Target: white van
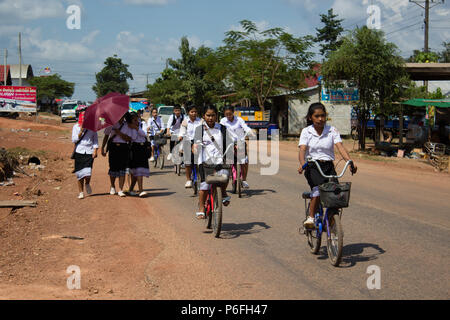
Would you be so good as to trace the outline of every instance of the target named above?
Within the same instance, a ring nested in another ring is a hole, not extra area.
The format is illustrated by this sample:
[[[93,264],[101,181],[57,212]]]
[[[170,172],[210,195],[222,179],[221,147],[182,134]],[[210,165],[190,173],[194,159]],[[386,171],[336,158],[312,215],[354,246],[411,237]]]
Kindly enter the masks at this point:
[[[174,106],[162,106],[158,107],[158,114],[161,118],[165,125],[167,125],[167,123],[170,117],[173,113]],[[186,116],[186,111],[184,107],[181,107],[181,110],[182,114]]]
[[[65,100],[61,106],[61,118],[62,122],[64,122],[68,120],[77,120],[76,113],[76,109],[78,105],[78,101],[76,100]]]

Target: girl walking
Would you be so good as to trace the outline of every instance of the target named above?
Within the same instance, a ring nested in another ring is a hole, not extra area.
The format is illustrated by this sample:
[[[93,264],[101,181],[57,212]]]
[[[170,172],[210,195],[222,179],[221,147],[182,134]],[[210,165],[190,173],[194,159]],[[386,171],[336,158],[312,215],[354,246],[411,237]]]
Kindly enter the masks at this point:
[[[131,183],[129,193],[131,196],[138,195],[133,191],[137,181],[139,190],[139,197],[143,197],[148,194],[143,190],[143,177],[149,177],[150,173],[149,168],[149,164],[147,156],[147,151],[145,142],[147,141],[147,130],[146,125],[144,121],[140,121],[139,116],[135,113],[131,113],[131,123],[130,127],[132,127],[133,131],[131,135],[131,149],[130,164],[129,164],[131,176]]]
[[[75,172],[78,182],[79,195],[78,198],[83,200],[84,196],[84,187],[86,188],[86,192],[89,196],[92,192],[90,184],[94,159],[97,158],[98,144],[98,137],[97,133],[87,129],[82,128],[84,117],[84,112],[80,113],[78,123],[74,125],[72,132],[72,141],[75,145],[74,155],[75,165]]]

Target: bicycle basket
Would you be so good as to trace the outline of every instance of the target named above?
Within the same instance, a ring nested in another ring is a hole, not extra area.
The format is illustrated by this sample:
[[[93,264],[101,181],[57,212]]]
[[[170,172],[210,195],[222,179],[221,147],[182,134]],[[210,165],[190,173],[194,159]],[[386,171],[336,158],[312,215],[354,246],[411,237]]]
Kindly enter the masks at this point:
[[[158,146],[162,146],[167,144],[167,140],[164,136],[156,135],[155,134],[154,140],[154,144]]]
[[[320,199],[323,207],[328,208],[347,208],[349,205],[350,194],[351,186],[351,182],[338,183],[334,182],[330,182],[319,185]]]

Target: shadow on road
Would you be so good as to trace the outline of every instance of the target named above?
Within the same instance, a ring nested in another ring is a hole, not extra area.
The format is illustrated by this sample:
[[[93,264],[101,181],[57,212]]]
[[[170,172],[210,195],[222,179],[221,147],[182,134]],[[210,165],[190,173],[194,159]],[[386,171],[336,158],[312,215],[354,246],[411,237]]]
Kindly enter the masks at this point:
[[[253,222],[249,223],[244,223],[240,224],[230,223],[224,223],[222,226],[221,238],[226,239],[233,239],[243,235],[248,235],[261,232],[263,230],[271,228],[270,226],[263,222]]]
[[[270,189],[247,189],[249,190],[243,189],[242,191],[242,195],[244,198],[247,197],[249,198],[253,196],[258,196],[267,194],[268,192],[273,193],[278,193],[274,190]]]
[[[103,193],[99,194],[93,194],[88,197],[92,197],[107,196],[111,196],[110,193]]]
[[[339,267],[346,268],[354,267],[357,263],[370,261],[378,259],[378,256],[385,253],[386,251],[377,245],[369,243],[359,243],[357,244],[351,244],[344,246],[343,251],[342,261]],[[326,245],[321,248],[319,259],[328,259],[328,255]],[[366,252],[364,255],[364,250]]]
[[[148,195],[142,198],[160,197],[164,197],[169,196],[173,194],[175,194],[175,192],[159,192],[153,193],[151,189],[150,192],[151,193],[146,194]]]

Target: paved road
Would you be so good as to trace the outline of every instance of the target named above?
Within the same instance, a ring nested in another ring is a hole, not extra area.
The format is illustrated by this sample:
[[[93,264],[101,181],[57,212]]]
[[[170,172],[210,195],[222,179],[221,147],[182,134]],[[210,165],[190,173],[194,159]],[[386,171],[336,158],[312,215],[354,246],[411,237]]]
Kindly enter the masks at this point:
[[[344,233],[344,255],[341,267],[335,268],[328,262],[324,241],[319,255],[315,256],[309,253],[305,237],[298,232],[298,228],[303,220],[304,208],[300,193],[308,188],[305,178],[296,173],[296,149],[293,144],[285,143],[280,156],[280,169],[278,174],[273,176],[260,176],[258,165],[251,168],[249,178],[252,187],[241,200],[234,196],[231,205],[225,209],[222,235],[220,239],[216,239],[206,230],[203,222],[194,219],[197,199],[192,196],[192,191],[184,189],[184,177],[175,176],[170,165],[164,170],[155,169],[147,183],[148,189],[157,189],[148,200],[160,215],[202,256],[231,280],[243,299],[415,299],[448,299],[450,283],[449,269],[450,209],[448,198],[450,183],[448,175],[440,175],[432,173],[418,175],[414,172],[402,170],[396,171],[381,164],[359,163],[360,172],[353,177],[348,176],[347,180],[352,181],[351,207],[345,210],[343,218]],[[369,290],[366,283],[369,276],[366,272],[370,265],[379,266],[381,271],[381,290]],[[440,188],[431,187],[439,184]]]

